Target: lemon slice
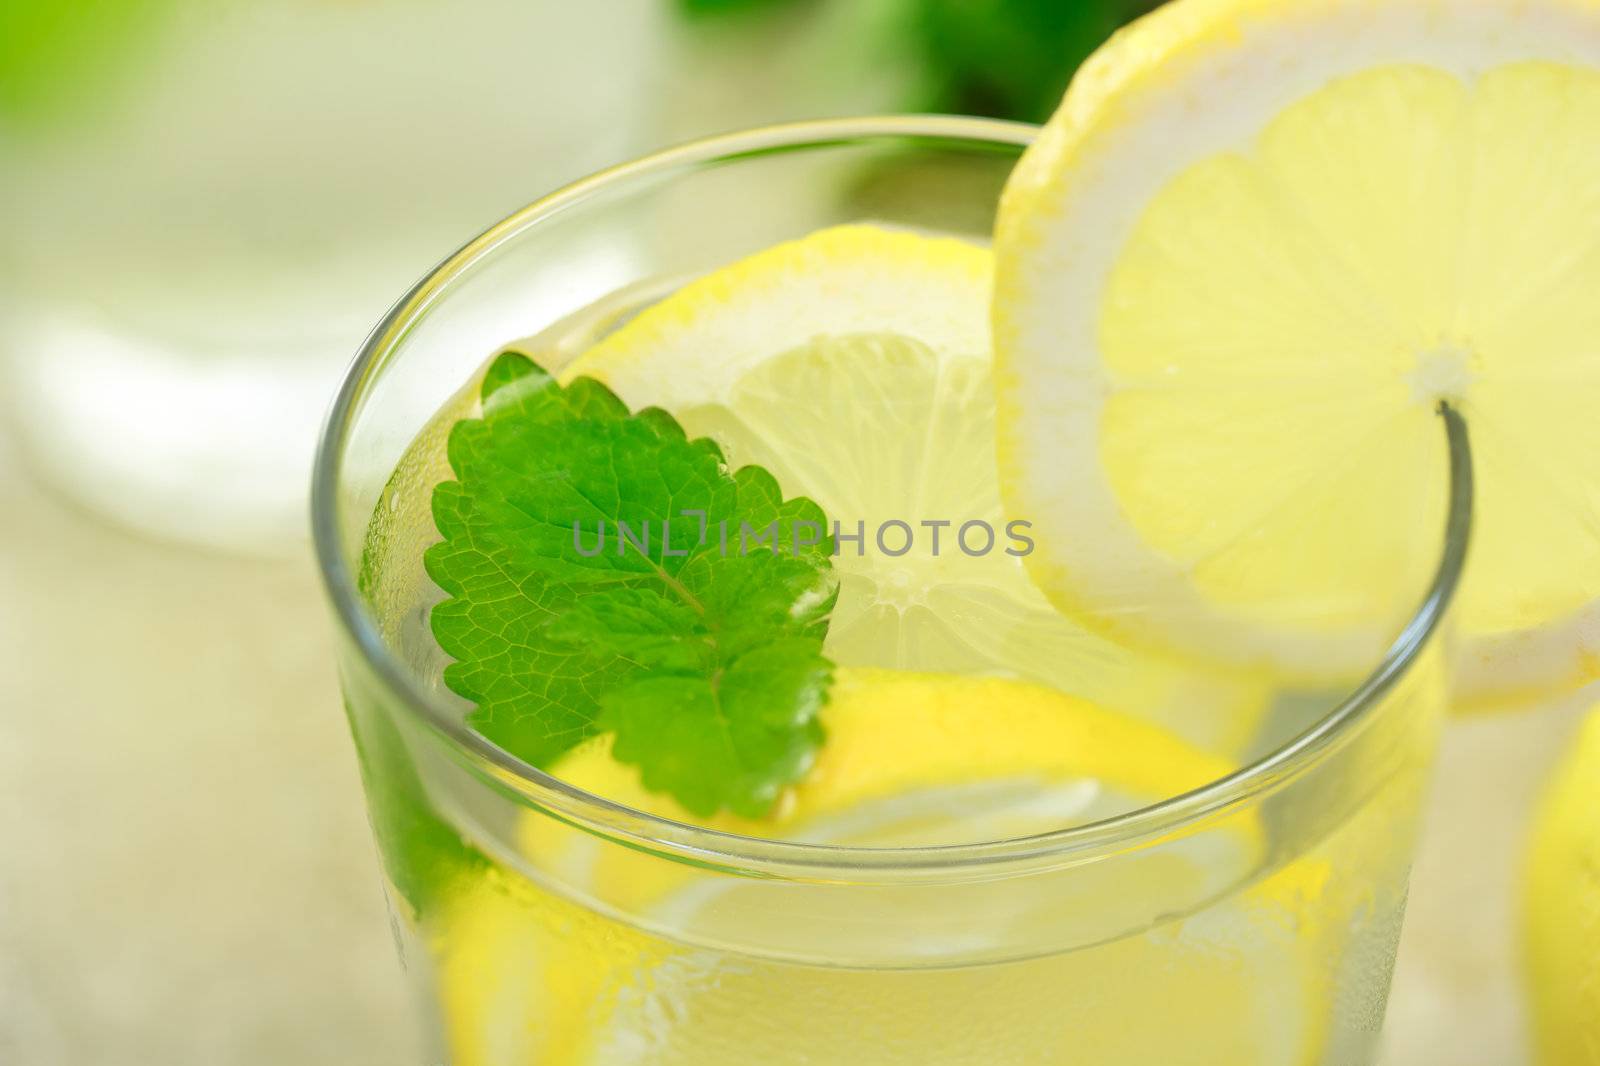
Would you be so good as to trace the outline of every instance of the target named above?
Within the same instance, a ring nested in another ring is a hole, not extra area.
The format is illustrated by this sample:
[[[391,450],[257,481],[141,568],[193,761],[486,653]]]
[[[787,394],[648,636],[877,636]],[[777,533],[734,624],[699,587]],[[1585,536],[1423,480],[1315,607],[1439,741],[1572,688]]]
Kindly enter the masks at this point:
[[[1006,189],[998,228],[995,309],[1003,488],[1012,513],[1034,521],[1040,546],[1028,562],[1053,601],[1136,640],[1307,675],[1345,677],[1370,663],[1419,593],[1439,551],[1445,471],[1436,407],[1445,400],[1465,413],[1478,461],[1479,508],[1467,581],[1458,599],[1465,695],[1494,701],[1593,676],[1600,651],[1600,430],[1600,140],[1600,8],[1577,0],[1402,2],[1179,0],[1123,32],[1088,63]]]
[[[749,819],[723,813],[710,820],[695,819],[664,794],[645,790],[635,769],[612,758],[609,736],[601,736],[564,757],[551,772],[579,788],[649,814],[744,836],[856,847],[901,847],[957,844],[1016,838],[1095,820],[1199,787],[1228,773],[1229,764],[1163,729],[1046,687],[995,678],[840,668],[821,716],[826,738],[812,767],[766,819]],[[696,878],[694,869],[607,845],[546,818],[527,819],[524,844],[613,906],[629,911],[658,903]],[[1218,877],[1238,876],[1250,850],[1242,844]]]
[[[581,374],[606,382],[632,407],[654,405],[674,413],[724,396],[744,373],[778,353],[799,347],[822,335],[889,333],[917,340],[944,356],[986,356],[990,348],[987,310],[993,262],[989,250],[969,242],[869,224],[835,226],[771,248],[691,281],[592,347],[561,376],[566,380]]]
[[[987,315],[992,259],[987,250],[965,242],[868,225],[836,227],[775,247],[689,283],[602,340],[563,372],[599,378],[633,407],[656,405],[671,411],[692,435],[714,437],[734,466],[756,463],[775,475],[785,494],[810,496],[840,527],[834,565],[842,584],[825,651],[839,664],[927,671],[987,673],[1036,680],[1162,722],[1197,743],[1228,755],[1245,750],[1269,708],[1265,685],[1249,679],[1217,677],[1132,654],[1062,616],[1035,587],[1021,562],[1027,530],[1010,525],[1001,509],[996,472]]]
[[[1073,878],[1074,892],[1093,884],[1092,895],[1063,898],[1063,882],[999,894],[1005,905],[974,915],[968,903],[946,915],[922,892],[884,900],[883,891],[791,898],[787,906],[807,917],[796,929],[760,884],[633,852],[530,813],[521,829],[523,854],[602,908],[695,940],[803,944],[831,962],[823,967],[762,960],[760,946],[730,954],[671,940],[496,873],[467,893],[438,938],[446,956],[438,975],[458,1063],[731,1063],[748,1061],[750,1039],[779,1040],[799,1061],[858,1062],[862,1047],[879,1047],[884,1062],[947,1060],[952,1047],[971,1047],[970,1018],[1015,1019],[984,1035],[986,1061],[1047,1061],[1063,1046],[1091,1047],[1102,1065],[1192,1061],[1196,1046],[1235,1062],[1296,1066],[1316,1061],[1327,1029],[1316,938],[1306,933],[1319,892],[1314,864],[1292,864],[1228,902],[1111,944],[994,968],[936,966],[973,950],[987,926],[1043,935],[1068,910],[1089,920],[1187,879],[1198,898],[1224,891],[1260,861],[1266,837],[1251,831],[1206,835],[1172,851],[1156,866],[1115,879]],[[865,847],[937,843],[1057,829],[1210,780],[1227,765],[1160,729],[1039,686],[994,679],[843,669],[823,717],[829,738],[814,769],[775,817],[758,822],[723,816],[715,828],[751,835]],[[600,740],[571,753],[555,770],[567,781],[663,817],[687,819],[670,798],[643,790]],[[860,950],[862,909],[918,907],[914,939],[889,945],[901,959],[925,958],[935,969],[896,974],[838,968]],[[1188,1022],[1161,1027],[1128,1027],[1128,1013],[1153,995],[1183,1006]]]
[[[557,895],[535,889],[512,874],[495,869],[464,886],[446,908],[433,932],[431,951],[444,1039],[453,1066],[552,1066],[593,1062],[591,1050],[596,1030],[607,1024],[616,999],[638,980],[641,971],[666,953],[661,945]]]
[[[1573,751],[1552,782],[1537,819],[1529,855],[1524,922],[1535,1034],[1541,1066],[1587,1066],[1600,1061],[1600,902],[1600,712],[1588,719]]]
[[[989,677],[927,674],[868,668],[841,668],[821,716],[827,738],[808,773],[790,789],[774,814],[759,820],[724,814],[699,824],[748,836],[859,846],[906,846],[981,842],[1045,832],[1185,792],[1225,776],[1231,765],[1161,728],[1043,686]],[[986,813],[982,826],[905,827],[899,835],[882,820],[870,830],[875,842],[853,838],[829,819],[881,801],[896,801],[909,794],[999,781],[1095,783],[1087,792],[1078,789],[1054,807],[1020,805],[1016,820],[996,835]],[[668,795],[644,789],[635,769],[610,757],[610,736],[601,736],[565,756],[552,771],[570,783],[633,808],[680,821],[695,822]]]

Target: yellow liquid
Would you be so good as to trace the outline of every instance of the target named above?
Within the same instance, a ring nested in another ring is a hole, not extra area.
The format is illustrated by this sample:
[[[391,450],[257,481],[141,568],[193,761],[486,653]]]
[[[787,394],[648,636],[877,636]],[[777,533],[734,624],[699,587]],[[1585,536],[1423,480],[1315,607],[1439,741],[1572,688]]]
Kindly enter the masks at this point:
[[[1367,1062],[1381,1019],[1402,910],[1417,774],[1411,772],[1308,851],[1262,875],[1257,866],[1277,860],[1251,853],[1246,820],[1233,822],[1123,869],[1069,871],[1032,882],[909,888],[772,884],[698,870],[572,832],[567,862],[540,866],[523,851],[461,876],[438,908],[417,918],[409,937],[438,1004],[439,1039],[454,1064],[879,1063],[1315,1064]],[[1211,894],[1221,897],[1185,914],[1162,916],[1164,899]]]

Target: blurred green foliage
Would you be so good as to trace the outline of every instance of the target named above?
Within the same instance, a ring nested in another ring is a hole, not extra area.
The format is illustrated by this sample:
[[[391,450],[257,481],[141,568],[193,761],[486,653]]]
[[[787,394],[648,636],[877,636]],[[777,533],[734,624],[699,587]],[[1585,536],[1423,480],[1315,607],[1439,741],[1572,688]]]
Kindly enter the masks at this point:
[[[907,54],[918,67],[916,97],[905,102],[909,110],[971,114],[1043,122],[1058,104],[1071,77],[1082,61],[1120,26],[1158,6],[1160,0],[848,0],[855,3],[877,3],[897,10]],[[675,0],[684,15],[700,19],[798,7],[819,0]]]
[[[105,87],[105,77],[136,54],[137,46],[173,6],[173,0],[0,0],[0,118],[20,123],[50,117],[58,111],[90,99]]]
[[[806,0],[676,0],[682,13],[692,17],[713,16],[780,7],[792,7]]]
[[[1158,0],[918,0],[912,6],[912,35],[922,64],[925,98],[912,103],[919,110],[983,115],[1041,122],[1053,112],[1078,66],[1121,25],[1157,6]]]
[[[915,63],[917,91],[904,105],[910,110],[976,114],[1039,121],[1050,114],[1080,62],[1122,24],[1158,5],[1158,0],[840,0],[851,3],[880,5],[898,27],[900,61]],[[105,90],[108,75],[139,52],[139,45],[176,5],[176,0],[0,0],[0,119],[18,121],[43,119],[66,107],[89,101]],[[815,6],[824,0],[671,0],[682,15],[699,22]]]

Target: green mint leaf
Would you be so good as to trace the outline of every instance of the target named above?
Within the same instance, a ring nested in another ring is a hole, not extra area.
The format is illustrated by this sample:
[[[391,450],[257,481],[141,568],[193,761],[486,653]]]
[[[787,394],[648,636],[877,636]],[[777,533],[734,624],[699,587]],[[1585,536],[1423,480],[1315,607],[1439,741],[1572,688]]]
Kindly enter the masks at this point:
[[[773,477],[755,466],[731,473],[714,441],[689,439],[671,415],[654,408],[632,414],[609,389],[585,377],[563,387],[525,355],[505,353],[488,368],[481,386],[483,417],[459,421],[449,434],[448,459],[455,478],[435,487],[432,513],[442,540],[424,556],[429,575],[449,595],[429,616],[435,639],[455,661],[443,672],[446,686],[475,705],[469,721],[480,733],[532,764],[549,767],[571,748],[602,732],[614,733],[614,757],[638,768],[645,787],[673,795],[689,812],[706,817],[722,809],[759,817],[808,768],[823,733],[816,717],[831,683],[831,666],[821,649],[835,594],[824,513],[808,499],[784,499]]]

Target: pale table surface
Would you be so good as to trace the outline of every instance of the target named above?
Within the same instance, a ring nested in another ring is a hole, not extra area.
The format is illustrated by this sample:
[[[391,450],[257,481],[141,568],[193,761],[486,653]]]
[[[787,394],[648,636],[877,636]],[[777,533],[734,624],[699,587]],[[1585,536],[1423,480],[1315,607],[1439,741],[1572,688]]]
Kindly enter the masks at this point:
[[[0,452],[0,817],[0,1062],[45,1066],[268,1066],[389,1066],[417,1062],[330,656],[329,624],[305,549],[277,562],[230,559],[132,538],[60,503],[27,480],[9,449]],[[1523,1066],[1521,1016],[1511,975],[1513,866],[1528,796],[1574,718],[1570,711],[1539,720],[1483,720],[1454,725],[1447,739],[1424,855],[1420,861],[1388,1033],[1387,1066]]]

